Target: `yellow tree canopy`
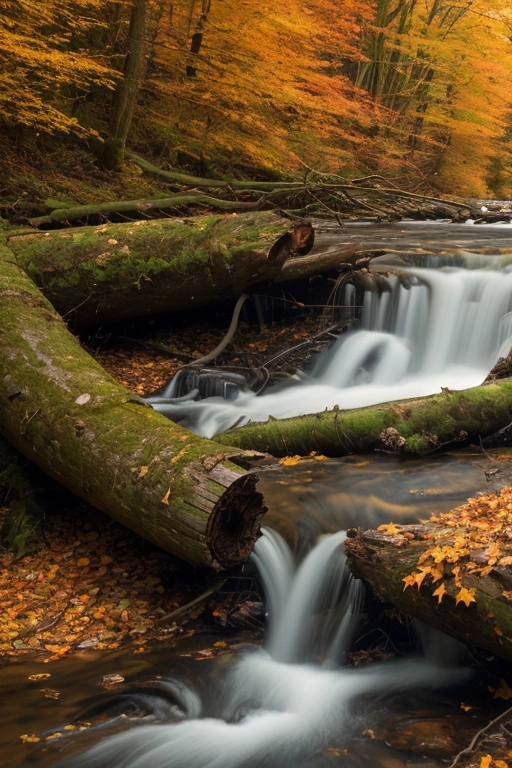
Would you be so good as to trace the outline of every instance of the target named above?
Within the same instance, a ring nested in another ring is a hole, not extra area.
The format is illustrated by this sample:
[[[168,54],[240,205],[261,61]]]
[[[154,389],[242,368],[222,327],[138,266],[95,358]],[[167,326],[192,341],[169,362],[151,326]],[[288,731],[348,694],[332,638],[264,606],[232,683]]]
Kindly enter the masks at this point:
[[[95,55],[86,48],[87,34],[102,23],[98,20],[99,11],[106,4],[100,0],[3,0],[0,6],[0,120],[9,125],[21,125],[49,133],[64,132],[87,136],[96,132],[82,127],[72,113],[74,100],[79,94],[87,94],[93,84],[112,87],[115,75],[102,55]]]
[[[303,155],[314,163],[314,145],[323,142],[322,156],[331,154],[335,165],[339,167],[341,158],[350,156],[350,148],[363,140],[351,124],[359,121],[371,125],[368,96],[353,85],[344,70],[347,61],[360,59],[359,40],[362,20],[371,18],[372,6],[368,0],[347,0],[341,8],[338,0],[313,0],[305,4],[299,0],[282,0],[278,3],[267,0],[205,0],[201,1],[175,0],[167,13],[162,14],[157,30],[153,64],[148,83],[160,100],[154,107],[154,114],[169,142],[179,148],[180,142],[207,154],[211,146],[220,147],[227,153],[241,151],[267,165],[296,165]]]

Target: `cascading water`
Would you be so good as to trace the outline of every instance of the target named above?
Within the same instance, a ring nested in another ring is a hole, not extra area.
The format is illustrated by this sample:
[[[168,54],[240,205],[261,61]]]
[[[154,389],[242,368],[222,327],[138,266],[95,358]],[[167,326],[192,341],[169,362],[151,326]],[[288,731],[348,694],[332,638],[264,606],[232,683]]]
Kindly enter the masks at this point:
[[[339,338],[329,350],[319,355],[308,377],[299,383],[266,392],[260,397],[249,391],[241,392],[232,401],[211,397],[197,401],[177,401],[172,399],[172,383],[162,397],[147,398],[154,408],[197,433],[209,437],[239,424],[316,412],[337,406],[344,409],[436,393],[443,387],[459,390],[480,384],[499,357],[507,354],[512,344],[512,269],[495,267],[484,269],[410,269],[407,288],[397,276],[389,278],[390,292],[365,292],[360,329]],[[347,286],[342,301],[350,303],[351,286]]]
[[[218,768],[280,768],[312,765],[313,755],[331,747],[346,744],[362,727],[354,712],[355,703],[371,696],[371,700],[409,689],[434,688],[460,682],[467,677],[467,670],[446,667],[420,657],[351,668],[340,666],[354,630],[362,604],[362,586],[347,572],[342,546],[345,534],[341,532],[321,539],[296,569],[286,543],[277,533],[267,530],[256,545],[253,558],[259,569],[268,599],[269,629],[264,649],[254,646],[241,653],[219,686],[216,717],[198,717],[196,707],[188,720],[171,724],[139,725],[102,741],[88,751],[61,764],[63,768]],[[315,619],[320,613],[322,632],[315,629]]]

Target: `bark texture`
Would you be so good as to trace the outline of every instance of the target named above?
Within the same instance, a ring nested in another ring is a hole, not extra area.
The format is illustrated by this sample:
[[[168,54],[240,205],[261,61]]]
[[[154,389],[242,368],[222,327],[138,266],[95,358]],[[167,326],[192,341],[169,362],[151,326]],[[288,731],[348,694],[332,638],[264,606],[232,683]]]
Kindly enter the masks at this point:
[[[512,661],[512,602],[503,595],[503,591],[510,590],[512,583],[512,570],[508,567],[495,567],[488,576],[464,575],[464,587],[474,591],[474,601],[467,605],[461,601],[456,604],[456,596],[460,589],[452,572],[453,565],[445,564],[443,581],[446,591],[440,603],[432,593],[440,582],[432,585],[428,576],[419,589],[415,586],[404,588],[404,579],[415,570],[420,555],[427,549],[434,526],[430,524],[402,526],[392,534],[372,530],[363,532],[349,531],[354,536],[347,539],[345,544],[349,566],[356,577],[363,579],[380,600],[393,603],[410,616],[425,622],[475,648],[485,649],[508,661]],[[448,538],[458,532],[452,528],[445,531]]]
[[[512,379],[503,379],[490,384],[456,392],[445,389],[441,394],[428,397],[387,403],[345,411],[338,408],[320,413],[281,420],[272,419],[267,422],[251,424],[218,436],[219,442],[282,456],[294,454],[306,455],[314,451],[334,457],[378,449],[388,453],[424,454],[449,446],[465,444],[493,434],[512,422]]]
[[[238,296],[251,287],[276,278],[289,256],[306,253],[314,243],[311,224],[298,224],[290,228],[290,221],[268,212],[224,217],[210,215],[188,219],[141,221],[128,224],[110,224],[94,228],[86,227],[11,237],[9,243],[18,263],[34,281],[60,314],[77,326],[93,325],[165,311],[175,312]]]
[[[257,476],[246,472],[229,459],[240,452],[197,437],[162,417],[140,399],[120,386],[82,349],[48,301],[15,263],[10,250],[0,243],[0,431],[11,444],[66,488],[157,545],[194,565],[220,569],[237,565],[248,557],[259,531],[259,521],[265,510],[261,494],[256,490]]]

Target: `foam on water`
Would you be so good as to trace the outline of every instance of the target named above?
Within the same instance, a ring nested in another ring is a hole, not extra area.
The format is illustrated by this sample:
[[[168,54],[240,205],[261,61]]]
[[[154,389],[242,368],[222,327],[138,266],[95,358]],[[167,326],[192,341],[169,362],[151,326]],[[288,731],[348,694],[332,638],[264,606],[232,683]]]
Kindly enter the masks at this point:
[[[196,718],[173,724],[139,725],[102,741],[85,753],[65,762],[66,768],[221,768],[274,768],[297,767],[319,750],[348,741],[362,725],[354,718],[353,705],[360,698],[371,694],[372,699],[414,688],[434,688],[462,681],[468,676],[466,670],[446,667],[418,657],[356,668],[341,667],[343,639],[348,643],[361,607],[360,590],[346,570],[342,548],[343,532],[322,539],[296,569],[286,543],[276,532],[266,531],[256,546],[254,560],[258,563],[269,599],[271,631],[264,648],[254,647],[241,655],[218,685],[218,717]],[[320,611],[336,615],[328,638],[311,629],[311,618]],[[319,663],[313,664],[310,658],[316,655]],[[326,641],[329,647],[323,656],[323,647]]]

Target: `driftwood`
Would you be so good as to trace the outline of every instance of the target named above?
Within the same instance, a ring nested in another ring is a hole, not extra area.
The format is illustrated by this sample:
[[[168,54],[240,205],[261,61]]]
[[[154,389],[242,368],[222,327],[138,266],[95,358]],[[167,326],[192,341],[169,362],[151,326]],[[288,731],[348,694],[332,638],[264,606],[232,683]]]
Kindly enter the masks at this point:
[[[27,276],[14,262],[13,254],[0,242],[0,431],[13,446],[66,488],[162,548],[195,565],[222,569],[241,563],[248,557],[259,529],[259,521],[265,510],[261,494],[256,490],[257,477],[234,463],[240,452],[197,437],[173,424],[119,385],[82,349],[53,308]]]

